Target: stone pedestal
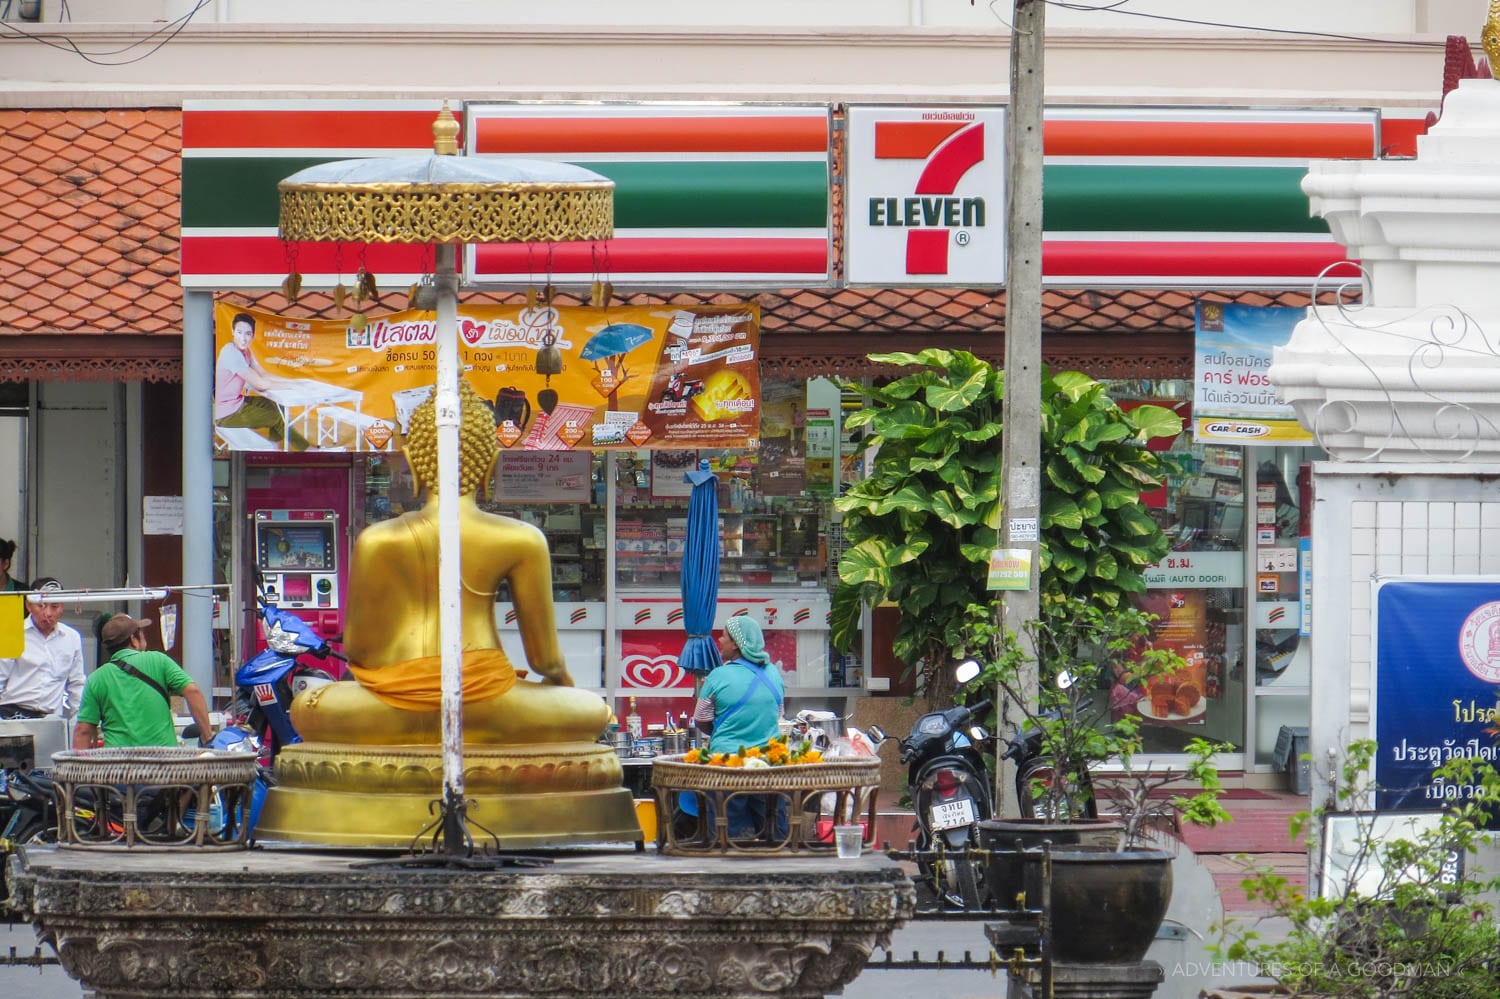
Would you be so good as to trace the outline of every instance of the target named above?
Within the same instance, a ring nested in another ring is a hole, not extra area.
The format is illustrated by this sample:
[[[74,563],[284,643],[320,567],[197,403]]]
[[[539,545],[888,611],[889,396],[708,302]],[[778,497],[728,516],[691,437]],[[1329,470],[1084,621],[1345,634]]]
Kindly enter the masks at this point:
[[[552,865],[492,870],[411,868],[358,855],[259,848],[242,854],[84,852],[30,846],[12,860],[16,899],[43,937],[54,942],[66,971],[102,999],[359,996],[363,999],[598,996],[685,999],[696,997],[819,997],[839,991],[862,970],[874,946],[883,944],[914,910],[914,886],[896,864],[877,854],[843,862],[821,858],[674,858],[624,851],[557,853]]]

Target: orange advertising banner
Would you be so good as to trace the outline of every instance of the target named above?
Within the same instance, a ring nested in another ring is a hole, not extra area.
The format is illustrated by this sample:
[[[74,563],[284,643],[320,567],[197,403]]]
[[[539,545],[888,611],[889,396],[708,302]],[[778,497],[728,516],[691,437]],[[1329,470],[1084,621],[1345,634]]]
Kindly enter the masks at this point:
[[[458,319],[460,373],[496,413],[498,443],[512,450],[756,448],[759,444],[760,392],[758,369],[760,314],[757,303],[718,306],[534,307],[516,306],[460,307]],[[371,319],[358,331],[344,321],[294,319],[221,302],[216,305],[215,442],[217,450],[392,451],[402,447],[412,411],[435,389],[438,330],[434,313],[412,310]]]

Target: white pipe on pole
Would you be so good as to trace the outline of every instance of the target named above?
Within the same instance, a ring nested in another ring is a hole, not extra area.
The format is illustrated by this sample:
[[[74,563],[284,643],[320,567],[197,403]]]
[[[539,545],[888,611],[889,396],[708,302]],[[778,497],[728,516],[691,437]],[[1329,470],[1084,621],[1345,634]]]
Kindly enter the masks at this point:
[[[15,595],[25,596],[29,602],[73,604],[94,603],[123,603],[157,601],[164,600],[173,589],[182,590],[190,587],[122,587],[94,590],[69,590],[65,589],[34,591],[22,591]]]
[[[445,802],[461,803],[464,795],[462,697],[462,630],[460,601],[459,436],[461,413],[458,388],[459,368],[456,255],[455,244],[437,244],[435,256],[435,282],[437,297],[437,383],[435,393],[435,417],[438,453],[437,505],[439,536],[439,612],[441,675],[441,713]],[[445,844],[450,850],[459,847],[444,835]],[[456,827],[451,821],[445,833]]]

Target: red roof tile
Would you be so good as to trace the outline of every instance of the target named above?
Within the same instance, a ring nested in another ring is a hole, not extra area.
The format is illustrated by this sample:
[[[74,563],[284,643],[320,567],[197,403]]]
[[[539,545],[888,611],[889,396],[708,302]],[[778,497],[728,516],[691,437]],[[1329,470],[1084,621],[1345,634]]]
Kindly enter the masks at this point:
[[[180,111],[174,110],[0,111],[0,318],[0,333],[172,333],[181,329],[181,295],[176,283],[180,192]]]

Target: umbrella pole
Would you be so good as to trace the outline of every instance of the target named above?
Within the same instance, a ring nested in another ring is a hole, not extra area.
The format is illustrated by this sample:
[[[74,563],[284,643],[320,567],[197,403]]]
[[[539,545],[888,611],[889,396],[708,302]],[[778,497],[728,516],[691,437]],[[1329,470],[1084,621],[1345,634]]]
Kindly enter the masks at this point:
[[[444,798],[442,802],[441,838],[443,852],[452,855],[469,853],[464,809],[462,686],[462,635],[460,597],[459,438],[460,427],[456,244],[444,243],[435,247],[435,283],[437,295],[435,417],[438,453],[439,607]]]

